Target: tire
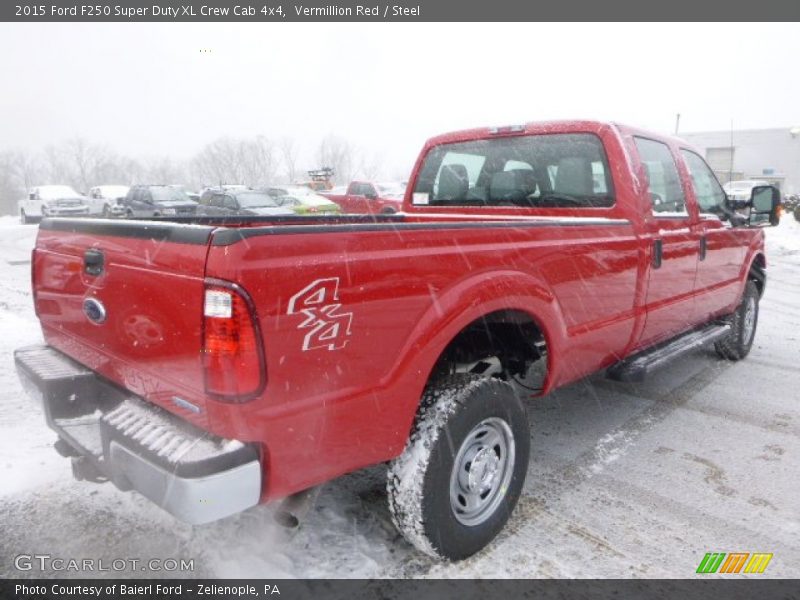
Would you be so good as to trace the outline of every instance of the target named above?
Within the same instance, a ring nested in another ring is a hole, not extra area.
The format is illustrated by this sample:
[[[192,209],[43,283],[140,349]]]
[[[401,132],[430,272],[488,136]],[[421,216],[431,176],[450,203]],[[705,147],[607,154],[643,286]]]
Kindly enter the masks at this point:
[[[384,207],[380,212],[380,214],[387,215],[389,215],[396,214],[396,210],[394,208],[390,207]]]
[[[759,303],[759,294],[758,289],[753,281],[747,281],[741,302],[731,317],[731,331],[726,337],[715,343],[715,349],[719,356],[728,360],[735,361],[741,360],[747,356],[752,346],[758,321]]]
[[[389,464],[387,489],[392,520],[403,536],[419,550],[431,556],[455,561],[469,557],[485,547],[503,528],[515,507],[521,493],[529,462],[530,434],[525,409],[510,384],[497,379],[459,373],[433,385],[425,391],[409,441],[403,453]],[[491,436],[495,443],[486,445]],[[488,486],[485,491],[477,483]]]

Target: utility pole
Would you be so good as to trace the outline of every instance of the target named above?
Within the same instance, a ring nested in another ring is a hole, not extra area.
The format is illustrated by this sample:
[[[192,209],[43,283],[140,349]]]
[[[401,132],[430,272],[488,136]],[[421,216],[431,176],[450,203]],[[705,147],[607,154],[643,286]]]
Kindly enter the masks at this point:
[[[733,181],[734,159],[734,146],[733,142],[734,130],[733,119],[731,119],[730,138],[730,163],[729,182]]]

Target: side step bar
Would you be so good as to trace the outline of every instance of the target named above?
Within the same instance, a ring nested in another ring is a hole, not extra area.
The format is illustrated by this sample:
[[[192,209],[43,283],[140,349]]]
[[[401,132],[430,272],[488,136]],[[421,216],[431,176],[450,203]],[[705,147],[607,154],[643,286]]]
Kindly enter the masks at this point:
[[[607,378],[623,382],[639,382],[644,380],[650,372],[677,357],[687,352],[726,336],[731,331],[730,323],[714,323],[672,339],[617,363],[608,368],[606,374]]]

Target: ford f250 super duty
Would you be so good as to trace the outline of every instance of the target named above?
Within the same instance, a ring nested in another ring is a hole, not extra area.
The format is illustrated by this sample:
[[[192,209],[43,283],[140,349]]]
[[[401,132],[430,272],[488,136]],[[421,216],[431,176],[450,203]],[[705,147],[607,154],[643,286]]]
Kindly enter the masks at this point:
[[[75,476],[135,490],[184,521],[202,524],[269,501],[296,498],[325,481],[360,468],[388,461],[388,497],[393,521],[408,540],[431,556],[457,560],[479,551],[502,529],[520,496],[529,461],[529,431],[520,389],[543,394],[600,370],[619,380],[638,380],[670,358],[709,342],[725,360],[744,359],[752,345],[766,277],[763,231],[752,223],[774,223],[780,193],[768,186],[752,189],[748,217],[730,209],[722,188],[701,156],[683,141],[614,124],[573,121],[463,131],[429,139],[417,161],[400,214],[383,216],[197,217],[122,221],[45,218],[32,257],[33,298],[46,345],[19,349],[15,358],[22,381],[43,403],[47,422],[58,434],[57,451],[72,458]]]

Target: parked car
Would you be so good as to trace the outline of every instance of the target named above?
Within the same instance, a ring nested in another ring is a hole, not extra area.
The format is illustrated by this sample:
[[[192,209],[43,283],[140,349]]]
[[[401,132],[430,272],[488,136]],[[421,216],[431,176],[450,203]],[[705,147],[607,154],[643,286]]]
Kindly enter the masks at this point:
[[[42,185],[30,189],[26,198],[18,202],[18,211],[21,222],[26,224],[49,216],[81,216],[89,214],[89,206],[85,197],[75,191],[72,187],[64,185]]]
[[[130,188],[124,185],[99,185],[91,188],[87,196],[87,200],[89,207],[89,214],[94,215],[101,215],[105,217],[110,217],[113,215],[112,208],[125,198]]]
[[[405,187],[398,183],[381,183],[365,181],[353,181],[349,185],[345,193],[340,195],[329,192],[321,192],[321,194],[340,205],[344,213],[357,214],[389,214],[397,212],[401,209],[405,191]]]
[[[278,205],[274,197],[262,190],[240,189],[229,191],[222,189],[207,189],[201,196],[197,211],[197,215],[212,216],[288,216],[297,214],[287,202],[282,206]]]
[[[187,197],[191,200],[195,202],[199,202],[200,194],[196,192],[187,189],[184,185],[178,184],[170,184],[169,187],[179,189],[186,193]]]
[[[726,183],[723,187],[734,209],[744,208],[744,206],[750,199],[752,189],[757,186],[762,186],[769,185],[768,181],[756,180],[739,180]]]
[[[521,395],[544,394],[604,369],[614,379],[636,382],[670,360],[707,342],[727,361],[744,360],[752,346],[767,278],[763,228],[718,219],[715,208],[728,202],[722,188],[702,156],[684,141],[612,123],[569,121],[455,132],[428,140],[418,158],[401,215],[365,219],[358,215],[258,223],[98,222],[45,220],[32,255],[33,300],[46,345],[16,350],[16,365],[24,384],[43,404],[47,422],[58,434],[57,451],[72,457],[75,476],[137,491],[172,514],[191,523],[211,522],[262,502],[289,499],[282,507],[295,506],[313,487],[348,472],[388,461],[388,502],[393,521],[407,540],[428,555],[457,561],[478,552],[501,531],[519,499],[528,470],[531,436]],[[775,187],[755,186],[751,193],[752,212],[773,219],[781,196]]]
[[[166,185],[135,185],[130,188],[125,198],[111,209],[114,215],[132,218],[167,216],[190,216],[196,213],[197,203],[190,199],[182,188]]]
[[[341,208],[337,203],[323,196],[304,186],[286,186],[282,187],[270,187],[266,189],[266,192],[275,199],[276,205],[291,208],[296,214],[305,215],[310,214],[329,215],[341,213]]]

